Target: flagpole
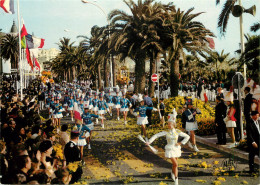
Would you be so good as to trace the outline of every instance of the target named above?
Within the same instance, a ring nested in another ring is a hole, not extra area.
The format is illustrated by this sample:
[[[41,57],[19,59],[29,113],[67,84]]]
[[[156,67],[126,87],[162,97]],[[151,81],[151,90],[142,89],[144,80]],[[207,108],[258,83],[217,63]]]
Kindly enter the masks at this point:
[[[19,57],[20,67],[19,65],[20,69],[20,86],[21,100],[23,99],[23,82],[22,67],[21,52],[21,32],[20,17],[19,4],[19,0],[17,0],[17,10],[18,24],[18,28],[19,44]],[[18,92],[18,89],[17,90]]]

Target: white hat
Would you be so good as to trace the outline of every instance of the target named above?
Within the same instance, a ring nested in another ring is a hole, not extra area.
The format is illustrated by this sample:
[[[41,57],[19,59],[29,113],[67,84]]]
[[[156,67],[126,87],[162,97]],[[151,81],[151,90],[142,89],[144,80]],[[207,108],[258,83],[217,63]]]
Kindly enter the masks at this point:
[[[141,94],[138,94],[138,97],[137,99],[140,103],[143,99],[143,98]]]
[[[254,89],[253,97],[254,99],[259,100],[260,98],[260,88],[258,84],[255,90]]]
[[[172,122],[176,123],[177,112],[176,111],[174,107],[173,112],[172,114],[168,114],[168,122]]]
[[[228,101],[233,102],[233,92],[227,91],[225,91],[224,94],[224,101]]]

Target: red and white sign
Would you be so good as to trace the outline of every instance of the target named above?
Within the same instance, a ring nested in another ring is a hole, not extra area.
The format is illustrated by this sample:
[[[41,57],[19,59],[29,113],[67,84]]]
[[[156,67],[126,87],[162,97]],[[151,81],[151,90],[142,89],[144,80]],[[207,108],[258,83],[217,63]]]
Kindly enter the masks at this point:
[[[153,82],[157,82],[158,80],[158,75],[157,74],[153,74],[151,77],[151,79]]]

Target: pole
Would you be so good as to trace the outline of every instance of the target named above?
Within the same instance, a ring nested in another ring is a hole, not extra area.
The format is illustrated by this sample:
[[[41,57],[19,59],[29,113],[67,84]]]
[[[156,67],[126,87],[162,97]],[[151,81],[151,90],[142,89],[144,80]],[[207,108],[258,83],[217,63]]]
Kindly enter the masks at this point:
[[[241,104],[242,106],[241,99],[241,94],[240,79],[240,75],[243,75],[239,72],[237,72],[238,78],[238,92],[239,104],[240,118],[239,117],[240,121],[240,127],[241,131],[240,129],[241,135],[241,140],[243,140],[244,139],[243,128],[242,113],[242,109]]]
[[[83,3],[88,3],[93,5],[97,7],[103,12],[106,17],[108,24],[108,32],[109,30],[108,36],[108,40],[109,42],[110,34],[110,20],[108,18],[107,14],[103,8],[97,4],[86,0],[82,0]],[[110,69],[111,83],[112,88],[113,86],[113,79],[112,64],[111,55],[108,56],[110,63]],[[109,44],[108,46],[108,51],[109,49]]]
[[[159,90],[159,79],[158,68],[158,64],[159,60],[157,57],[156,66],[156,71],[157,77],[157,81],[158,85],[157,83],[158,87],[158,106],[159,104],[160,97]]]
[[[244,37],[243,22],[243,13],[242,13],[239,19],[240,19],[240,34],[241,48],[241,55],[243,54],[245,50]],[[244,77],[246,80],[246,64],[243,65],[244,69]],[[239,0],[239,6],[243,7],[242,6],[241,0]]]
[[[19,45],[19,61],[20,67],[19,65],[20,69],[20,87],[21,99],[23,99],[23,81],[22,66],[21,51],[21,35],[20,30],[21,32],[20,17],[19,4],[19,0],[17,0],[17,9],[18,25],[18,29]]]

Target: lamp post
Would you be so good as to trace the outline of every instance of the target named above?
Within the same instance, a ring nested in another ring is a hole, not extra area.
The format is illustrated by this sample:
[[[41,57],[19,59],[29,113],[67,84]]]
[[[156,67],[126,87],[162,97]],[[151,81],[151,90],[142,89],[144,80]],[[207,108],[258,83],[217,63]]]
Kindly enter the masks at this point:
[[[93,5],[100,9],[104,14],[106,17],[108,25],[108,32],[109,30],[108,35],[108,41],[110,37],[110,20],[108,18],[107,14],[102,7],[95,3],[85,0],[80,0],[84,3],[88,3]],[[111,87],[113,87],[113,80],[112,65],[112,60],[110,60],[110,55],[107,57],[109,58],[110,66],[110,75],[111,83]],[[109,51],[109,47],[108,45],[108,49]]]

